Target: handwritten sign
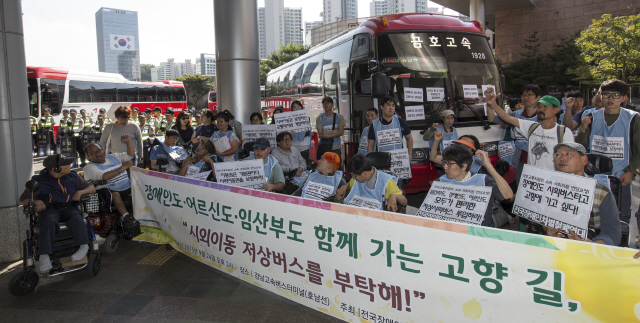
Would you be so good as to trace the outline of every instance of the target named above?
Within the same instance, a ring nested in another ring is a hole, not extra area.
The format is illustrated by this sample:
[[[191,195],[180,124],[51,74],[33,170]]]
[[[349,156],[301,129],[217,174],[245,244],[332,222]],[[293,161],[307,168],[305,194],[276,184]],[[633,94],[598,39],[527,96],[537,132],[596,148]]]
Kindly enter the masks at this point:
[[[323,200],[332,195],[334,190],[333,186],[318,183],[310,181],[304,190],[305,194],[309,195],[318,199]]]
[[[221,184],[258,189],[262,189],[262,185],[266,182],[264,171],[264,165],[262,160],[249,160],[243,161],[217,163],[215,165],[215,173],[217,182]]]
[[[482,85],[482,91],[483,97],[485,92],[485,91],[490,88],[494,89],[493,90],[493,93],[496,94],[497,94],[497,93],[496,89],[494,85]]]
[[[427,101],[433,102],[436,101],[443,101],[445,98],[445,92],[444,88],[436,87],[427,87],[426,89],[427,97]]]
[[[390,170],[400,179],[409,179],[412,177],[410,163],[408,153],[408,148],[403,148],[389,151],[391,155],[391,166]]]
[[[348,205],[354,206],[371,209],[378,210],[382,209],[382,202],[374,199],[366,198],[359,196],[354,196],[348,203]]]
[[[591,148],[592,152],[597,153],[603,154],[613,159],[624,159],[624,137],[606,137],[594,135],[591,144]]]
[[[421,106],[406,106],[405,109],[406,115],[406,119],[407,121],[416,120],[423,120],[425,119],[424,106],[420,105]]]
[[[212,171],[204,171],[206,172],[201,172],[193,174],[187,174],[185,177],[203,181],[205,181],[208,177],[211,172]]]
[[[469,85],[463,85],[463,97],[469,99],[479,98],[477,85],[473,84]]]
[[[253,142],[260,138],[265,138],[269,140],[272,148],[276,148],[276,125],[272,124],[268,124],[264,125],[242,125],[242,134],[244,142]]]
[[[427,196],[418,211],[416,216],[460,223],[480,225],[484,218],[491,197],[492,187],[480,186],[466,186],[447,183],[439,181],[435,181],[432,185]]]
[[[299,110],[297,111],[287,112],[281,113],[274,115],[275,121],[277,128],[277,133],[284,131],[304,132],[312,130],[309,117],[306,110]]]
[[[498,153],[500,158],[503,158],[507,156],[513,155],[515,152],[515,146],[513,142],[505,142],[507,143],[503,143],[498,146]]]
[[[532,221],[554,229],[561,228],[565,234],[570,229],[585,240],[587,236],[589,219],[592,207],[596,183],[596,179],[558,172],[529,165],[525,165],[522,174],[513,208],[513,213]]]
[[[394,128],[395,129],[382,130],[377,132],[376,134],[378,139],[378,143],[379,147],[390,145],[400,144],[402,140],[400,131],[399,130]]]
[[[405,102],[423,102],[423,89],[421,88],[414,88],[406,87],[405,86],[404,91],[405,99],[404,97]]]

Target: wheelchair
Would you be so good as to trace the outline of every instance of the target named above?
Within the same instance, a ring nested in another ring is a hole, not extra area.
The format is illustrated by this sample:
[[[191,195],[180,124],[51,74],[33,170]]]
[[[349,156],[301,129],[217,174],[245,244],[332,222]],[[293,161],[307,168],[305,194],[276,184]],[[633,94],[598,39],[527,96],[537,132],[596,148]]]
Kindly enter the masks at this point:
[[[84,219],[87,229],[89,241],[89,249],[86,257],[88,262],[84,263],[82,261],[67,263],[71,255],[76,252],[77,248],[73,246],[73,238],[69,229],[61,222],[59,231],[54,239],[53,252],[50,256],[52,263],[52,269],[44,275],[52,276],[56,276],[82,270],[84,269],[88,277],[94,277],[99,273],[101,266],[101,253],[94,232],[85,212],[84,211],[88,196],[84,195],[82,199],[80,207],[83,212]],[[19,272],[11,279],[9,287],[11,294],[18,296],[22,296],[30,293],[37,287],[41,274],[37,270],[35,264],[39,257],[38,252],[38,238],[39,228],[38,213],[34,202],[30,202],[25,206],[24,211],[29,220],[29,226],[27,232],[27,237],[22,244],[22,252],[23,270]],[[26,188],[33,193],[38,190],[39,184],[35,181],[31,180],[26,183]]]

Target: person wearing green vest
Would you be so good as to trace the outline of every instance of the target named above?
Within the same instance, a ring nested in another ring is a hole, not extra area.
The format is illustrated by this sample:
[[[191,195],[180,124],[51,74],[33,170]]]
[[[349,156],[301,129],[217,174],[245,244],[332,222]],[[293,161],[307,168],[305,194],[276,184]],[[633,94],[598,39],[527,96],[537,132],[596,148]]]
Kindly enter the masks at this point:
[[[81,109],[80,112],[81,117],[85,128],[88,128],[92,126],[93,122],[93,120],[91,116],[87,115],[86,111],[85,109]]]
[[[140,125],[138,120],[139,110],[138,108],[132,108],[132,115],[129,121],[138,125],[139,127]]]
[[[30,125],[32,137],[32,144],[33,152],[35,152],[37,151],[36,146],[37,148],[37,136],[38,122],[36,117],[34,116],[30,116]]]
[[[161,123],[165,118],[166,117],[162,115],[162,109],[159,107],[155,107],[151,116],[150,120],[151,125],[155,127],[156,133]]]
[[[100,108],[99,111],[99,115],[102,115],[104,118],[104,124],[110,124],[111,122],[111,120],[107,117],[106,113],[106,109],[102,108]]]
[[[53,133],[55,122],[53,118],[50,114],[52,110],[48,107],[43,108],[43,115],[39,121],[39,122],[38,126],[42,129],[49,131],[50,144],[53,151],[56,151],[54,138]]]
[[[69,114],[69,110],[65,109],[63,109],[62,112],[63,116],[60,121],[60,125],[58,131],[61,132],[66,132],[70,127],[68,123],[70,120]]]
[[[154,128],[151,124],[147,124],[146,121],[146,117],[145,113],[139,113],[138,116],[138,122],[135,124],[138,124],[141,131],[141,135],[142,141],[143,141],[149,138],[153,138],[155,137],[155,133]]]
[[[106,125],[106,121],[107,119],[106,117],[100,114],[97,117],[96,123],[94,124],[92,128],[96,135],[96,142],[100,142],[99,141]]]
[[[175,113],[173,109],[174,108],[168,107],[165,112],[164,119],[161,119],[158,124],[154,127],[155,133],[162,135],[166,134],[166,131],[174,126],[174,115]]]
[[[84,128],[84,123],[82,119],[77,117],[77,113],[75,109],[70,109],[71,119],[69,120],[71,123],[71,129],[75,137],[76,147],[77,152],[80,157],[81,161],[80,167],[84,167],[86,164],[86,158],[84,148],[82,141],[81,132]]]

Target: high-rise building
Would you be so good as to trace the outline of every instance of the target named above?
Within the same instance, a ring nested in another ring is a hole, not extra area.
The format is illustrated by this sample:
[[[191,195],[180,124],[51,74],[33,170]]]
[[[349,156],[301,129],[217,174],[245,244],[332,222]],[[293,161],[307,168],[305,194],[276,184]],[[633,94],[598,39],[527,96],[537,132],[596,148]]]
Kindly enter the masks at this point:
[[[265,39],[266,41],[265,48],[267,55],[271,53],[279,48],[279,44],[283,44],[285,40],[284,33],[284,0],[265,0]]]
[[[410,13],[418,12],[419,13],[442,13],[438,8],[428,7],[428,0],[372,0],[370,4],[370,16],[377,16],[385,14]]]
[[[260,58],[265,58],[274,51],[279,49],[280,44],[296,43],[303,44],[302,15],[302,8],[292,8],[284,7],[284,0],[265,0],[265,7],[258,8],[259,47],[259,52]]]
[[[375,17],[373,16],[378,16],[382,15],[387,14],[388,11],[386,6],[388,1],[384,0],[372,0],[370,3],[370,16]]]
[[[357,0],[323,0],[323,24],[327,24],[339,20],[350,19],[354,19],[358,17],[357,11]]]
[[[284,44],[295,43],[299,44],[303,44],[302,14],[302,8],[290,8],[284,7],[284,27],[285,35]]]
[[[138,23],[138,16],[136,11],[130,11],[102,7],[95,13],[96,25],[99,72],[119,73],[128,80],[139,81],[141,77],[140,64]]]
[[[318,27],[323,25],[322,21],[315,21],[311,22],[305,22],[305,34],[304,45],[309,46],[311,46],[311,29]]]
[[[267,57],[266,46],[266,31],[265,12],[265,8],[261,6],[258,10],[258,17],[259,39],[259,58],[263,58]]]
[[[215,76],[216,74],[216,64],[215,55],[213,54],[209,54],[204,53],[200,54],[200,69],[199,74],[204,75],[211,76]]]

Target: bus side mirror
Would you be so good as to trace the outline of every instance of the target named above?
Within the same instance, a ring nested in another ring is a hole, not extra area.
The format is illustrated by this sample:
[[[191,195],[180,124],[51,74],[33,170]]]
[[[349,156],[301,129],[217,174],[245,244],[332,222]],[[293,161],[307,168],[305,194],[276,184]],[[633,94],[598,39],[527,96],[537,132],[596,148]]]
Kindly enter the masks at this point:
[[[381,98],[388,95],[388,84],[387,86],[388,79],[385,73],[373,73],[371,76],[371,94],[373,98]]]

